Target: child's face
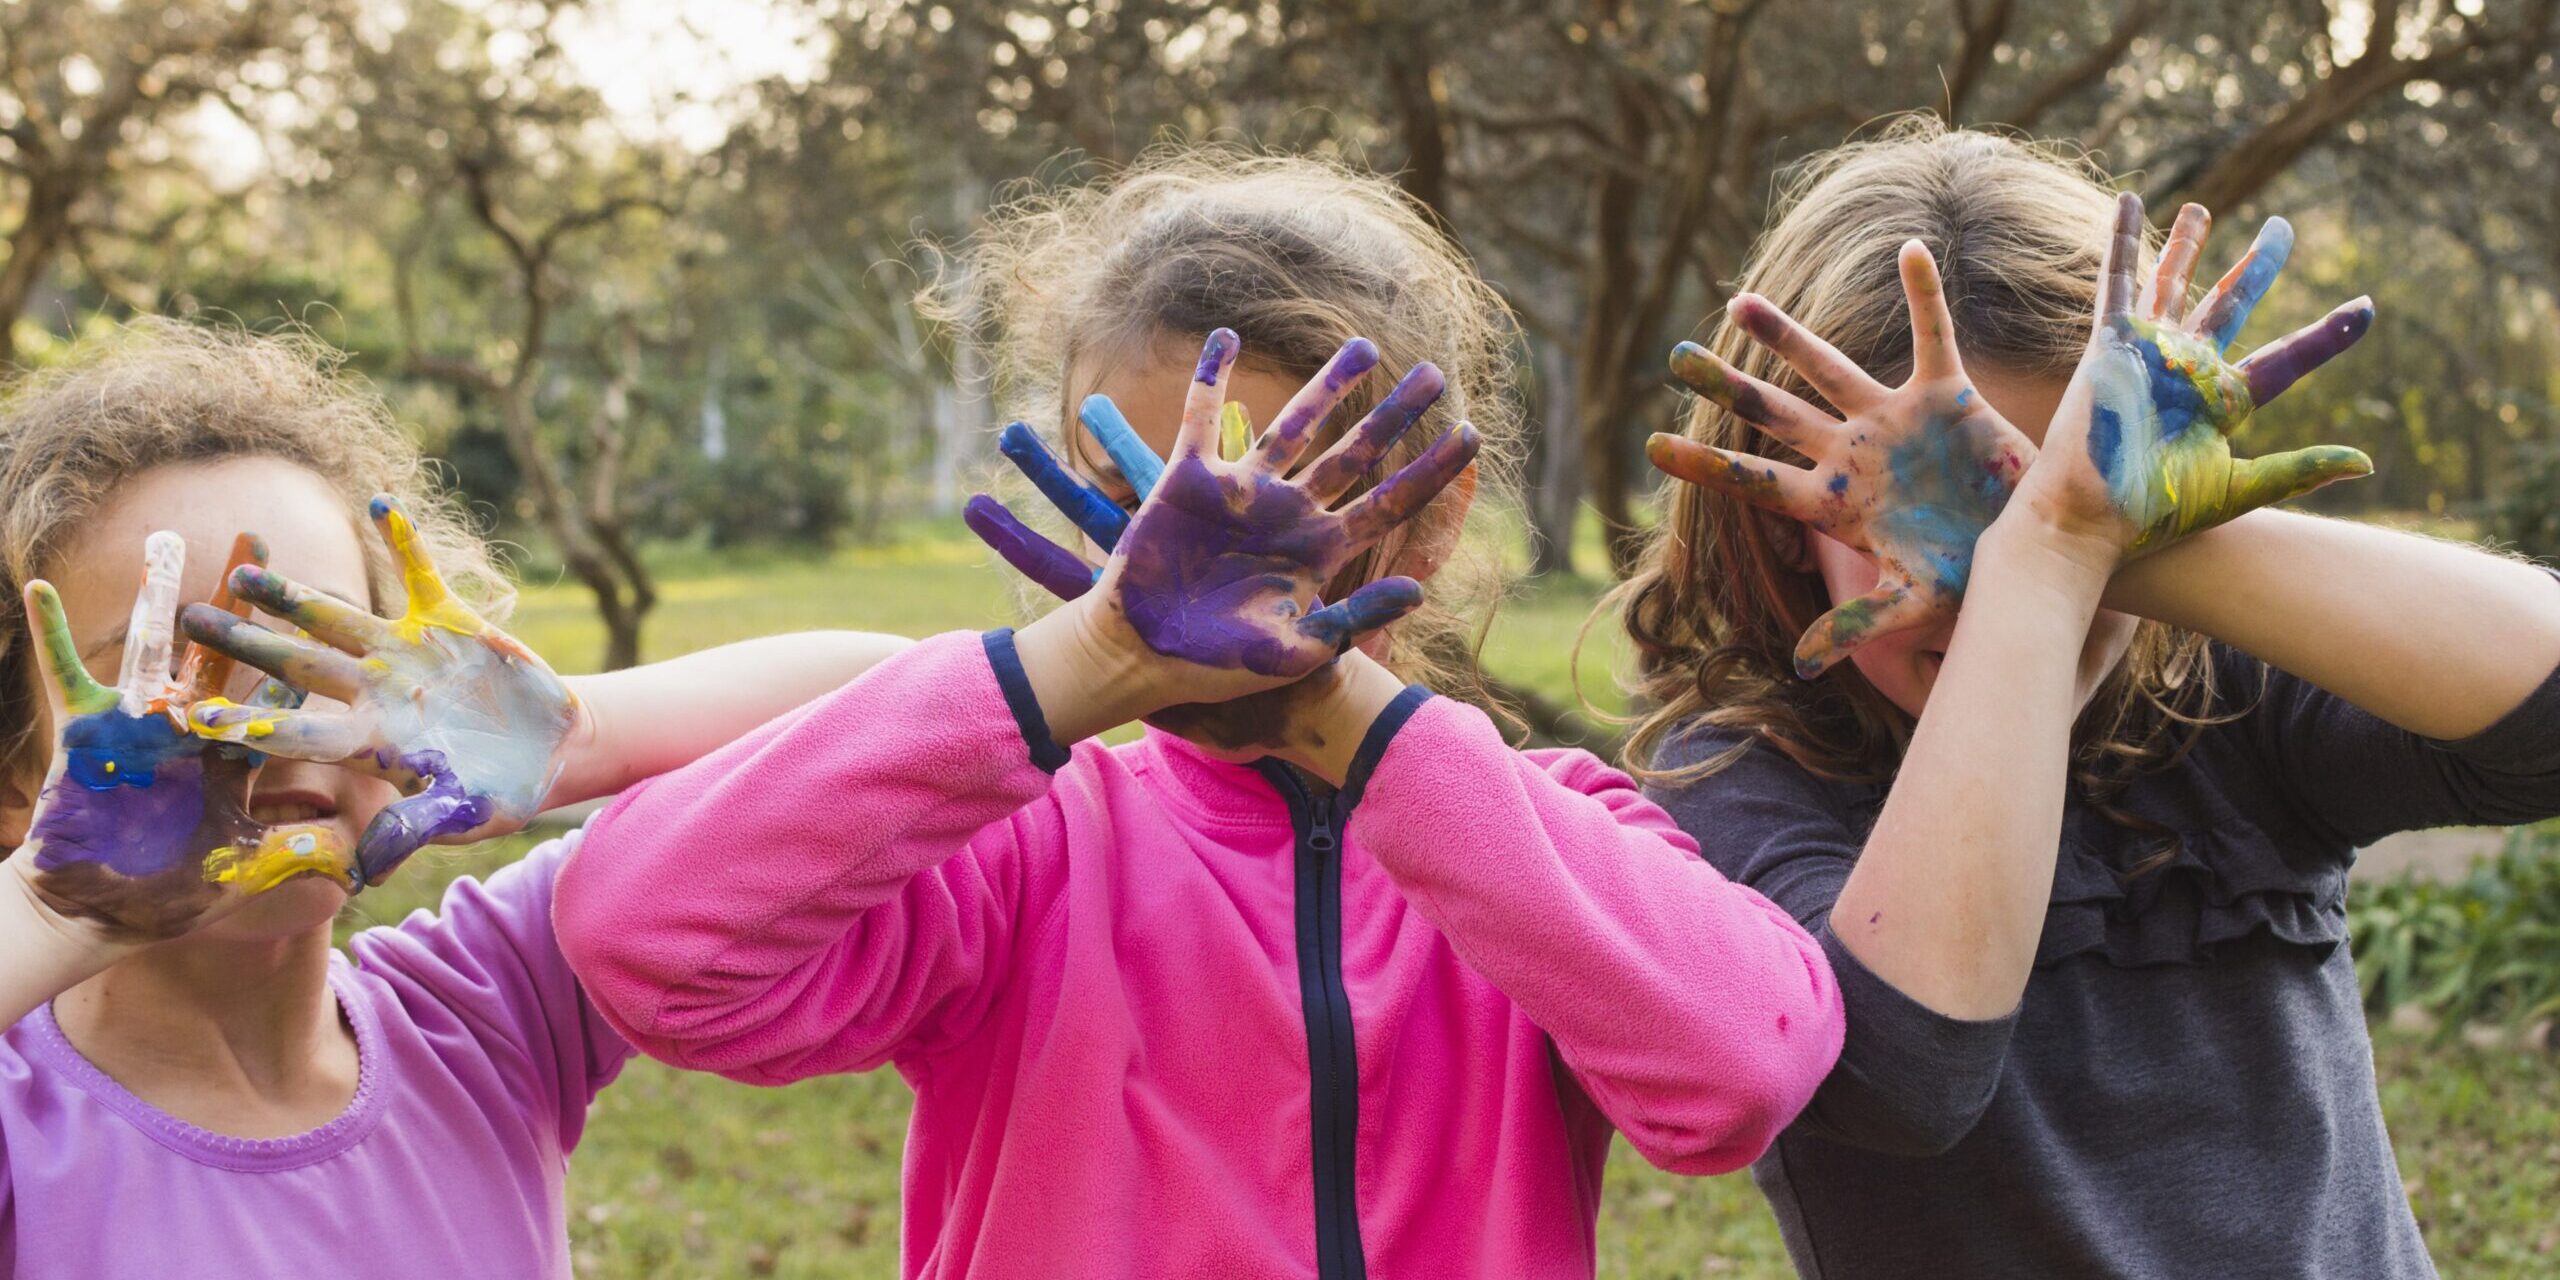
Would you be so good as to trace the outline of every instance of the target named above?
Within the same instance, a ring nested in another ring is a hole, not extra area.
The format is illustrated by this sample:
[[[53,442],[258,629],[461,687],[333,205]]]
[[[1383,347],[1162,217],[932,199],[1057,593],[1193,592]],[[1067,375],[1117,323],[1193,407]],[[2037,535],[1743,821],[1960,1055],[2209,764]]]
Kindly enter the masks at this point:
[[[1954,628],[1952,621],[1934,627],[1885,635],[1853,651],[1850,660],[1865,679],[1896,706],[1916,718],[1928,700]],[[1984,400],[2034,441],[2041,442],[2068,383],[2067,377],[2020,377],[1979,369],[1969,371]],[[1808,530],[1813,557],[1834,605],[1859,597],[1874,587],[1880,575],[1872,556],[1829,537]]]
[[[263,457],[157,467],[120,484],[116,497],[74,534],[45,572],[60,594],[73,635],[90,670],[111,681],[119,669],[144,540],[153,530],[174,530],[188,547],[180,605],[211,598],[237,533],[250,530],[266,538],[276,572],[370,608],[370,588],[353,513],[319,476],[292,463]],[[337,767],[271,757],[254,782],[250,814],[265,823],[319,822],[332,826],[349,849],[372,816],[398,795],[390,784]],[[190,938],[242,940],[281,937],[325,926],[347,899],[344,890],[317,877],[288,882]],[[0,832],[12,846],[23,839],[43,774],[14,778],[0,792]],[[244,666],[235,673],[228,697],[244,697],[258,676]]]

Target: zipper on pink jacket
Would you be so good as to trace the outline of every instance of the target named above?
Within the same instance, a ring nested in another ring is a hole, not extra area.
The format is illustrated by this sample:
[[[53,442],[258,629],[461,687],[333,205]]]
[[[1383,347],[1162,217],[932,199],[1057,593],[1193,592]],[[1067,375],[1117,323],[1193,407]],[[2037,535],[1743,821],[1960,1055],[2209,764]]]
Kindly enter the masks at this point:
[[[1295,940],[1310,1067],[1311,1132],[1318,1275],[1326,1280],[1366,1280],[1365,1261],[1356,1207],[1357,1067],[1350,1005],[1341,972],[1341,867],[1339,834],[1343,815],[1335,795],[1315,796],[1287,766],[1269,760],[1259,767],[1289,807],[1295,829]]]

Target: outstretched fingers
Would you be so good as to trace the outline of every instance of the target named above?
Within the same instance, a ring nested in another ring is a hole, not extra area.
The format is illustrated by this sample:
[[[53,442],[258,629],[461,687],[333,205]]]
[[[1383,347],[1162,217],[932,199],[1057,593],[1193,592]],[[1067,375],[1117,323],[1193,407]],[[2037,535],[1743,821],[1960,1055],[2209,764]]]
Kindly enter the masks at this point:
[[[1144,441],[1114,403],[1106,395],[1087,396],[1079,409],[1079,420],[1100,445],[1124,479],[1141,499],[1152,492],[1161,478],[1165,463]]]
[[[1930,624],[1937,617],[1926,597],[1906,582],[1886,581],[1861,597],[1843,603],[1817,619],[1800,640],[1795,652],[1796,672],[1801,679],[1815,679],[1858,648],[1883,635]]]
[[[2096,319],[2100,326],[2130,315],[2135,296],[2134,281],[2143,240],[2143,203],[2138,195],[2128,192],[2118,195],[2112,230],[2102,269]]]
[[[492,805],[486,797],[471,795],[450,779],[438,779],[425,791],[394,802],[375,816],[358,839],[355,855],[358,879],[365,885],[379,884],[420,847],[440,839],[465,835],[487,824],[492,818]]]
[[[1225,399],[1226,385],[1240,350],[1240,340],[1232,330],[1220,327],[1207,336],[1187,394],[1181,422],[1172,453],[1177,457],[1187,452],[1216,457],[1219,410]]]
[[[2295,239],[2290,223],[2281,217],[2271,217],[2262,227],[2246,254],[2226,273],[2205,298],[2190,328],[2212,340],[2219,350],[2228,351],[2254,309],[2271,288],[2289,258]]]
[[[373,774],[371,721],[366,717],[344,710],[317,710],[237,704],[221,698],[195,704],[188,712],[189,728],[199,737],[250,747],[263,754],[321,763],[342,763]]]
[[[160,531],[147,536],[144,547],[144,575],[128,622],[117,689],[125,713],[142,715],[154,702],[165,700],[172,689],[176,617],[185,560],[185,541],[174,532]]]
[[[2369,297],[2360,297],[2337,308],[2321,320],[2257,349],[2237,366],[2245,373],[2252,406],[2263,406],[2305,376],[2356,343],[2371,327],[2375,308]]]
[[[474,633],[485,626],[474,612],[454,597],[433,562],[401,500],[387,493],[372,498],[368,512],[390,550],[407,596],[405,615],[410,618],[434,618],[447,627]]]
[[[1742,373],[1700,345],[1684,341],[1676,346],[1670,358],[1671,371],[1688,388],[1776,439],[1812,457],[1823,457],[1839,422],[1788,391]]]
[[[1471,424],[1461,423],[1434,441],[1430,447],[1340,513],[1350,545],[1363,548],[1417,514],[1470,467],[1481,445],[1481,436]]]
[[[1019,421],[1005,427],[998,439],[999,452],[1043,494],[1057,510],[1106,551],[1114,547],[1130,521],[1127,512],[1106,494],[1069,473],[1028,425]]]
[[[231,587],[242,599],[340,649],[361,654],[383,647],[394,638],[390,623],[352,603],[310,588],[260,566],[246,565],[234,570],[230,578]]]
[[[1732,496],[1760,507],[1812,523],[1827,517],[1834,497],[1825,483],[1812,471],[1749,454],[1733,452],[1665,433],[1655,433],[1647,441],[1647,458],[1659,470],[1675,478]]]
[[[2211,215],[2204,205],[2190,202],[2182,207],[2160,255],[2154,276],[2143,292],[2136,309],[2142,316],[2166,324],[2177,324],[2186,313],[2193,273],[2211,224]]]
[[[1906,241],[1899,252],[1898,265],[1913,332],[1913,380],[1934,381],[1963,376],[1963,368],[1953,323],[1937,262],[1925,244],[1916,238]]]
[[[1229,401],[1222,407],[1219,426],[1219,458],[1223,461],[1233,463],[1241,460],[1251,447],[1253,432],[1250,413],[1241,402]]]
[[[1340,347],[1321,370],[1294,395],[1259,443],[1261,465],[1283,475],[1294,467],[1317,436],[1323,424],[1343,398],[1379,362],[1379,354],[1372,341],[1357,336]]]
[[[2370,475],[2373,469],[2370,459],[2360,451],[2347,446],[2323,445],[2252,459],[2234,459],[2231,465],[2229,488],[2217,516],[2226,520],[2256,509],[2278,503],[2338,481]]]
[[[183,652],[175,678],[190,700],[221,696],[231,680],[235,663],[227,656],[192,641]],[[245,619],[250,611],[247,604],[239,600],[231,585],[230,574],[243,565],[265,565],[269,551],[262,537],[246,531],[237,534],[229,557],[208,603],[212,608]]]
[[[1866,374],[1857,364],[1761,296],[1742,293],[1730,302],[1727,313],[1755,341],[1777,353],[1842,415],[1854,414],[1890,395],[1890,390]]]
[[[1346,493],[1441,396],[1446,382],[1438,367],[1427,362],[1415,366],[1378,404],[1336,444],[1307,467],[1298,482],[1318,505],[1329,505]]]
[[[336,649],[295,636],[283,635],[207,603],[189,605],[181,616],[181,626],[191,640],[208,651],[245,664],[297,688],[352,703],[362,692],[364,681],[363,661]],[[207,692],[208,698],[218,693],[218,688]]]
[[[1005,506],[986,494],[975,495],[964,507],[963,518],[967,527],[1009,564],[1027,578],[1060,599],[1074,599],[1089,590],[1095,578],[1094,570],[1074,553],[1021,523]]]
[[[61,693],[66,712],[72,715],[88,715],[104,711],[118,704],[118,692],[97,682],[86,667],[56,591],[49,582],[35,578],[22,591],[22,600],[38,643],[34,649],[42,676]]]
[[[1299,633],[1328,648],[1337,655],[1348,650],[1361,636],[1380,629],[1418,608],[1424,599],[1421,585],[1411,577],[1391,576],[1363,585],[1341,602],[1312,611],[1298,622]]]

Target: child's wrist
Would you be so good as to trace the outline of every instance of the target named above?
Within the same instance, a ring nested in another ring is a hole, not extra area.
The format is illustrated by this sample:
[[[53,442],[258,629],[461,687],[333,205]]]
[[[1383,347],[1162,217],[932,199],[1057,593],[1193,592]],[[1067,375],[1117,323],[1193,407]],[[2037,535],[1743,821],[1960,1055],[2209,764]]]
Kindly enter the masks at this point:
[[[58,992],[102,971],[148,945],[147,941],[117,937],[87,921],[62,914],[35,885],[22,853],[0,871],[0,951],[9,958],[0,968],[12,974],[14,983],[42,985]]]
[[[625,742],[623,735],[603,733],[600,723],[601,710],[593,677],[573,676],[561,678],[570,695],[571,728],[562,743],[559,767],[540,804],[543,810],[617,793],[635,781],[622,752],[604,744]]]
[[[1354,648],[1335,661],[1330,686],[1291,717],[1285,742],[1274,754],[1287,762],[1337,787],[1346,783],[1354,759],[1374,722],[1405,689],[1403,682],[1367,654]]]
[[[1068,604],[1015,631],[1013,639],[1017,659],[1054,741],[1065,746],[1143,717],[1172,703],[1156,686],[1151,667],[1133,633],[1124,644],[1104,634],[1107,622],[1096,616],[1103,607],[1090,595]]]
[[[2093,605],[2125,558],[2124,544],[2101,533],[2051,517],[2031,502],[2011,502],[1982,534],[1976,550],[1977,569],[1986,559],[2047,579],[2057,586],[2088,589]]]

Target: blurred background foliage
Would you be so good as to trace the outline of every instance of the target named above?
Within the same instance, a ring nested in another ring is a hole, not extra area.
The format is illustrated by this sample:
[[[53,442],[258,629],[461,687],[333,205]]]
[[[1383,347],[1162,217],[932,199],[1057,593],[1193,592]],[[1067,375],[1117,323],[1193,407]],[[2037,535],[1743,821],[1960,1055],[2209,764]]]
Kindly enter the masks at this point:
[[[2357,291],[2375,295],[2383,318],[2361,348],[2254,427],[2262,450],[2333,439],[2371,451],[2380,476],[2319,495],[2327,510],[2415,512],[2553,551],[2560,237],[2560,78],[2556,0],[1968,0],[1906,5],[1746,0],[1040,0],[984,5],[872,0],[0,0],[0,367],[47,361],[85,329],[142,311],[304,325],[352,351],[505,534],[585,588],[606,628],[606,664],[632,661],[659,596],[648,547],[875,543],[910,518],[949,514],[987,452],[978,382],[911,304],[944,245],[1022,179],[1075,180],[1175,137],[1339,154],[1393,174],[1465,244],[1526,320],[1519,381],[1538,431],[1524,548],[1538,571],[1603,578],[1620,566],[1653,486],[1638,447],[1676,412],[1661,355],[1716,314],[1791,162],[1904,111],[2015,129],[2085,149],[2166,213],[2199,198],[2236,229],[2280,209],[2302,227],[2303,251],[2255,336],[2276,334]],[[1605,538],[1557,536],[1596,513]]]

